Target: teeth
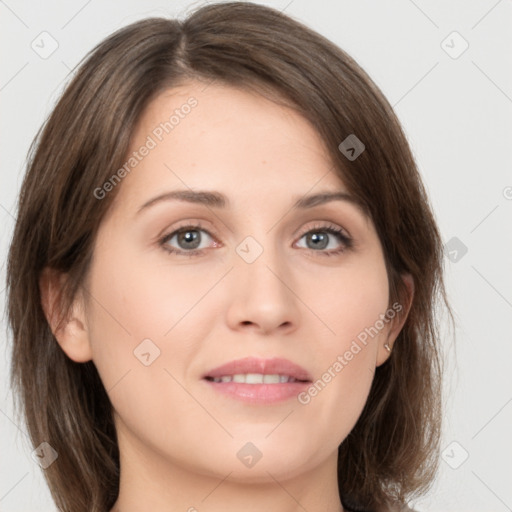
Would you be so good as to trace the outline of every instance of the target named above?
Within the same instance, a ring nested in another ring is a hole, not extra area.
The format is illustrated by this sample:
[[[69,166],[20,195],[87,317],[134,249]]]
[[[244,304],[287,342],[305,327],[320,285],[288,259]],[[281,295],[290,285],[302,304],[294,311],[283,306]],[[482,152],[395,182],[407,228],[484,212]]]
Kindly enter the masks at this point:
[[[262,374],[246,374],[245,376],[245,383],[250,384],[259,384],[263,383],[264,377]],[[243,375],[239,375],[242,380],[244,377]]]
[[[267,375],[255,373],[251,373],[247,374],[236,374],[232,376],[213,377],[213,381],[218,383],[223,382],[233,382],[251,384],[274,384],[281,383],[294,382],[298,381],[295,378],[284,375],[273,374]]]

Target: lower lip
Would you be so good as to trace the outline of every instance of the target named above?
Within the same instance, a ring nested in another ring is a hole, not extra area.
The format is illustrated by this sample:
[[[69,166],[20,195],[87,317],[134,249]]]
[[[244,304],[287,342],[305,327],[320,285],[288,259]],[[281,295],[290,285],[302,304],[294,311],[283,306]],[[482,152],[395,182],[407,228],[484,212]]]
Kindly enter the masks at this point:
[[[308,382],[299,382],[268,384],[250,384],[231,382],[215,382],[204,379],[203,380],[208,384],[217,392],[222,393],[235,399],[250,403],[258,403],[265,404],[281,402],[292,398],[296,398],[298,394],[306,389],[312,383]]]

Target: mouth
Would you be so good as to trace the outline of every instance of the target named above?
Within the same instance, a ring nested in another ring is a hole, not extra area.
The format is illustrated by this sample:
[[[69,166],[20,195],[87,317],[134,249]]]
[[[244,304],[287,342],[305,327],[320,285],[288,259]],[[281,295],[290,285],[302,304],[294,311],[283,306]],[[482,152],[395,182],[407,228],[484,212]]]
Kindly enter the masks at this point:
[[[279,358],[263,359],[248,357],[224,364],[209,371],[202,376],[202,380],[208,383],[210,387],[216,391],[235,399],[251,403],[262,403],[266,404],[283,401],[294,397],[312,383],[312,377],[304,368],[288,360]]]

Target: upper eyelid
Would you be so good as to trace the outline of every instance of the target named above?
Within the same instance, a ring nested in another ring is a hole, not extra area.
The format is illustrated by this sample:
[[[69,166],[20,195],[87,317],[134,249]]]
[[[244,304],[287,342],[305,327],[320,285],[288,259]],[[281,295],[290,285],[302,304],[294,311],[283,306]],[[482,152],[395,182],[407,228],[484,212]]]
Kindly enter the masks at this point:
[[[320,230],[321,229],[326,229],[333,228],[337,230],[341,230],[348,238],[353,238],[349,232],[345,227],[341,226],[334,222],[328,221],[314,221],[315,223],[314,225],[309,227],[303,231],[302,229],[297,232],[302,232],[302,236],[307,233],[316,229]]]

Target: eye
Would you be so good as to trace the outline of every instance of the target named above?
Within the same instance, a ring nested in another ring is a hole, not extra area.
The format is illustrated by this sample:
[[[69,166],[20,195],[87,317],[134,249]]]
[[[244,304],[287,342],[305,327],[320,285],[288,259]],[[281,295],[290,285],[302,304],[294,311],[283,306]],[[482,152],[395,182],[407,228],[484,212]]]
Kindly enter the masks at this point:
[[[166,235],[160,240],[160,244],[164,249],[170,253],[179,254],[190,256],[200,255],[211,244],[205,243],[205,238],[213,240],[213,238],[208,231],[202,228],[200,224],[191,225],[183,226]],[[175,246],[170,245],[172,242]],[[206,237],[202,235],[206,233]]]
[[[169,253],[190,257],[202,255],[208,247],[216,247],[220,246],[208,231],[203,228],[200,223],[181,226],[170,233],[163,236],[159,242],[163,249]],[[353,247],[353,240],[346,234],[344,230],[334,225],[331,224],[327,225],[317,225],[302,235],[299,240],[306,239],[306,247],[297,244],[298,247],[302,247],[324,256],[330,256],[339,254]]]
[[[301,241],[304,237],[306,241],[306,248],[323,255],[328,256],[339,254],[353,247],[353,240],[344,232],[344,230],[334,225],[319,225],[311,229],[301,236]],[[331,249],[327,251],[324,249]]]

